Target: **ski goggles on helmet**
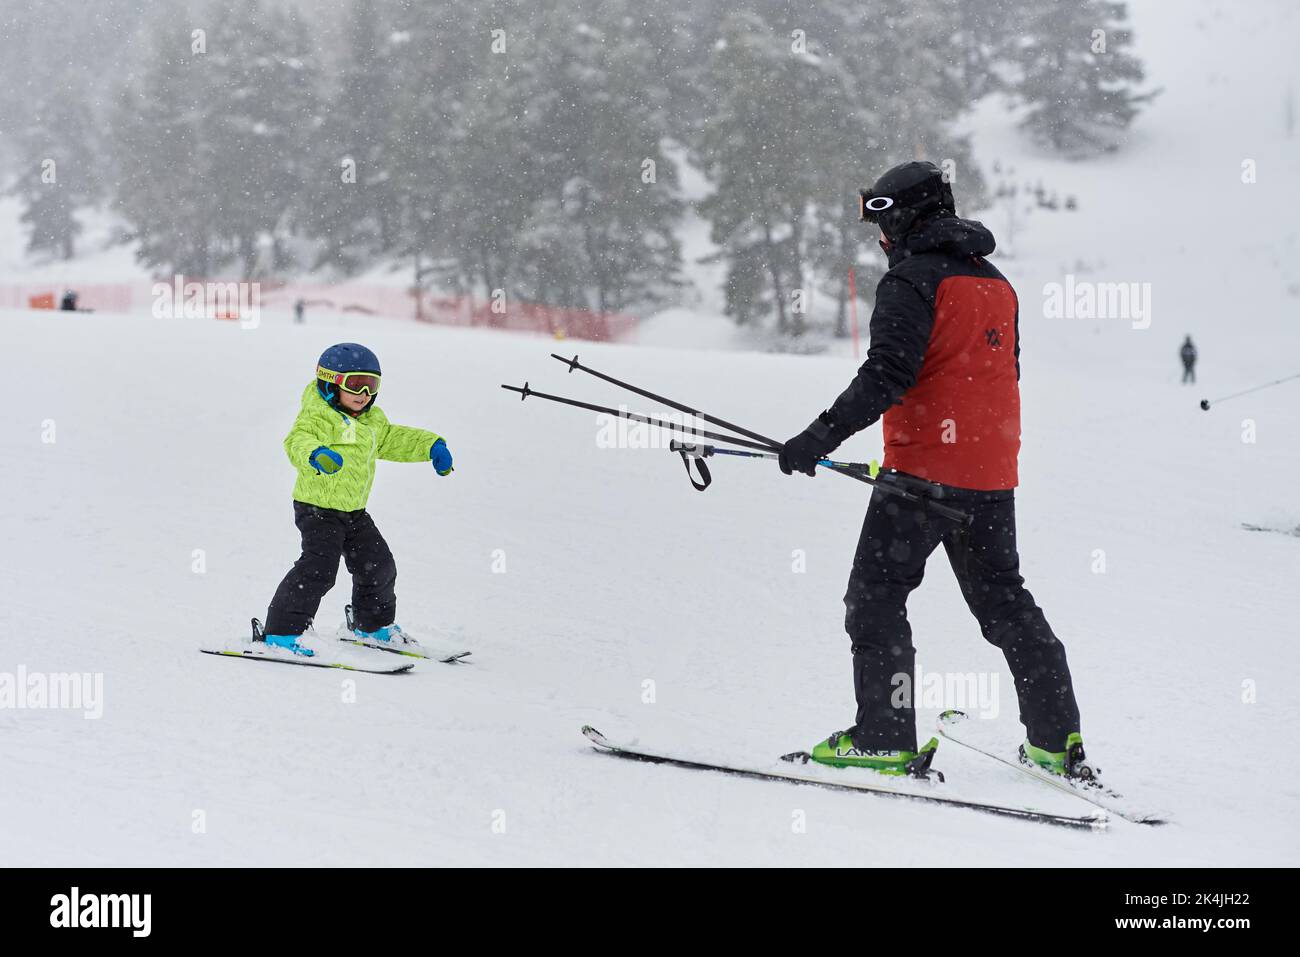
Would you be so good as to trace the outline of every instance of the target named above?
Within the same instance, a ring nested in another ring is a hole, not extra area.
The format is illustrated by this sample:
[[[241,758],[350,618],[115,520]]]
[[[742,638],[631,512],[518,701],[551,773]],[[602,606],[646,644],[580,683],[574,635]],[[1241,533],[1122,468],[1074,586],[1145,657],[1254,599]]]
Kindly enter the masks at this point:
[[[871,223],[877,223],[879,214],[895,205],[894,199],[888,196],[878,195],[873,194],[871,190],[861,190],[860,195],[860,220]]]
[[[952,208],[951,187],[937,174],[933,177],[887,194],[878,194],[870,189],[860,190],[860,220],[877,225],[882,214],[895,207],[915,209],[919,211],[941,206]]]
[[[343,391],[353,394],[366,394],[373,396],[378,393],[381,377],[378,373],[364,372],[335,372],[318,365],[317,370],[317,379],[333,384]]]

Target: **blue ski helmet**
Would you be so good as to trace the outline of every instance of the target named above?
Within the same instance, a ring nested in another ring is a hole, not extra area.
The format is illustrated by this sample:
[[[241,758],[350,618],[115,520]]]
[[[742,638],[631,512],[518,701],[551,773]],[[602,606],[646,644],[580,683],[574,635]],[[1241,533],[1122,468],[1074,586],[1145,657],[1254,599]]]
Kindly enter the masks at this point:
[[[327,348],[320,356],[317,367],[317,386],[322,397],[334,407],[338,408],[338,391],[324,375],[325,370],[332,373],[353,373],[358,372],[371,373],[377,376],[381,375],[381,368],[378,358],[368,347],[355,343],[338,343]],[[373,394],[371,399],[366,408],[373,402]]]

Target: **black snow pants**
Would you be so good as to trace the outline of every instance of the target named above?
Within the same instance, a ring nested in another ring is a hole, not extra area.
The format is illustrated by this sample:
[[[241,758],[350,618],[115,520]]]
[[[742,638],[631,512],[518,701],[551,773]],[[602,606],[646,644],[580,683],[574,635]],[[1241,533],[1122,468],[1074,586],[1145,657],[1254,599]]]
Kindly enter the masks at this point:
[[[1033,745],[1062,752],[1069,733],[1082,730],[1065,651],[1019,575],[1013,491],[977,491],[940,485],[898,472],[881,472],[880,481],[900,485],[973,515],[973,525],[964,530],[958,522],[926,511],[918,504],[877,490],[870,500],[846,594],[846,629],[851,640],[857,713],[852,739],[862,749],[917,750],[914,696],[892,697],[903,674],[914,692],[915,652],[906,612],[907,597],[921,583],[928,556],[942,542],[967,604],[980,625],[984,638],[1002,651],[1015,683],[1021,720]]]
[[[394,622],[396,566],[392,554],[369,514],[363,509],[348,512],[324,508],[294,501],[295,522],[302,537],[302,554],[277,588],[267,614],[264,633],[275,635],[301,635],[315,615],[322,599],[334,585],[341,556],[353,578],[352,603],[355,626],[364,631],[375,631]]]

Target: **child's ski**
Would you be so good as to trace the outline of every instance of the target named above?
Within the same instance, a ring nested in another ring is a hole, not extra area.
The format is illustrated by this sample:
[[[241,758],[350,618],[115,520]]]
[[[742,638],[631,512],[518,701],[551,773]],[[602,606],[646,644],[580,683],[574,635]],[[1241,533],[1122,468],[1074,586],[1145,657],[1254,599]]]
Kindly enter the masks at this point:
[[[449,651],[430,648],[421,643],[413,642],[397,645],[392,642],[377,641],[360,638],[353,634],[341,633],[337,636],[341,642],[404,656],[452,664],[459,663],[470,663],[463,660],[473,653],[469,651]]]
[[[345,606],[345,623],[339,627],[336,636],[339,641],[351,644],[410,657],[438,661],[451,664],[461,662],[473,653],[468,650],[462,650],[444,643],[440,645],[429,640],[421,641],[403,633],[398,637],[387,641],[365,638],[356,634],[351,604]]]
[[[1100,829],[1105,827],[1108,819],[1104,811],[1096,811],[1086,815],[1066,815],[1043,811],[1029,806],[1000,805],[916,789],[928,786],[902,777],[895,785],[884,776],[875,775],[858,779],[849,774],[837,780],[810,772],[800,772],[792,763],[789,769],[777,766],[761,769],[673,756],[630,745],[614,743],[590,726],[584,726],[581,731],[599,752],[627,759],[691,769],[713,771],[734,776],[815,786],[831,790],[854,791],[927,803],[940,804],[1041,823],[1074,828]]]
[[[963,747],[1013,768],[1034,779],[1053,788],[1078,798],[1133,823],[1156,826],[1168,822],[1154,813],[1136,809],[1127,802],[1121,794],[1100,783],[1073,783],[1068,779],[1039,767],[1006,757],[974,738],[971,733],[974,724],[964,712],[949,709],[939,716],[938,731],[945,738]]]
[[[299,644],[314,653],[310,655],[298,654],[287,648],[267,644],[263,639],[260,622],[253,618],[251,638],[230,642],[222,646],[200,647],[201,652],[214,655],[311,667],[331,668],[370,673],[393,674],[409,671],[415,666],[413,662],[396,661],[383,655],[361,650],[345,650],[332,643],[324,642],[311,629],[299,638]]]
[[[408,672],[414,667],[414,663],[395,661],[390,664],[382,660],[373,660],[368,657],[364,660],[348,659],[331,659],[318,653],[312,656],[304,656],[272,648],[256,648],[240,641],[239,646],[224,648],[199,648],[202,653],[259,661],[267,661],[312,667],[331,668],[381,674],[394,674]]]

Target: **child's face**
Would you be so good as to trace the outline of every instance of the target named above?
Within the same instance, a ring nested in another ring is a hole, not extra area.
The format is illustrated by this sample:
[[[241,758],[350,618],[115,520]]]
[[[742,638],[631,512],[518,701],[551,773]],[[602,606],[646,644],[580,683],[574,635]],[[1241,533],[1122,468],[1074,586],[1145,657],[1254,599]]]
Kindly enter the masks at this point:
[[[339,396],[340,402],[347,410],[354,412],[359,412],[366,406],[370,399],[370,396],[366,394],[355,394],[340,390]]]

